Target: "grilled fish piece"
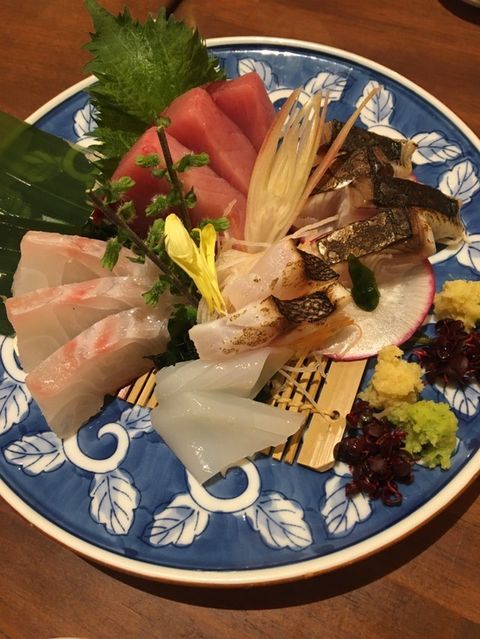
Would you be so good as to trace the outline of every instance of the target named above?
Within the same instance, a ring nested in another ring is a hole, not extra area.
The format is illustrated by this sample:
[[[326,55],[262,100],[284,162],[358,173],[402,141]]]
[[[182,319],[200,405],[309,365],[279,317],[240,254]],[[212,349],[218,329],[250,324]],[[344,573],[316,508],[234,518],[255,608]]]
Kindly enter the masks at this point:
[[[373,253],[377,253],[389,247],[395,247],[396,250],[400,249],[404,252],[417,252],[422,259],[435,252],[435,243],[432,236],[430,227],[424,220],[420,220],[411,209],[389,208],[380,211],[375,215],[367,219],[351,223],[330,233],[319,240],[317,245],[319,254],[328,264],[333,265],[346,261],[350,253],[358,257]]]
[[[416,148],[416,144],[410,140],[406,139],[392,139],[366,130],[359,127],[354,126],[349,133],[342,147],[342,152],[348,154],[360,148],[364,148],[379,149],[383,155],[391,165],[396,176],[401,177],[408,177],[412,172],[412,156]],[[322,145],[330,146],[332,142],[337,136],[345,124],[337,120],[332,120],[325,125],[325,136]]]
[[[286,302],[272,296],[249,304],[235,312],[212,321],[196,325],[190,329],[189,334],[201,359],[211,361],[220,361],[240,352],[265,346],[272,343],[277,339],[306,324],[320,325],[329,320],[334,311],[351,298],[348,292],[341,284],[334,283],[321,292],[317,292]],[[336,329],[332,327],[330,332]]]
[[[232,277],[222,289],[222,294],[232,309],[239,309],[255,301],[264,299],[270,295],[283,299],[289,299],[310,293],[321,289],[328,283],[338,278],[338,274],[328,266],[320,256],[309,254],[299,250],[295,241],[291,238],[285,238],[267,249],[247,271]]]
[[[440,243],[453,243],[461,240],[464,233],[464,227],[460,215],[460,200],[446,195],[439,190],[430,186],[409,180],[405,180],[393,177],[384,176],[380,179],[372,179],[372,194],[371,199],[374,204],[380,207],[406,207],[413,211],[431,226],[436,241]]]
[[[332,165],[323,178],[317,185],[302,211],[300,219],[296,221],[298,226],[304,226],[312,221],[325,219],[333,215],[337,216],[336,226],[340,227],[362,218],[371,216],[371,211],[362,211],[363,207],[372,207],[371,199],[375,184],[384,178],[393,176],[393,168],[379,147],[364,147],[339,156]]]
[[[347,154],[341,154],[328,169],[323,177],[313,190],[313,194],[344,188],[359,178],[377,175],[393,176],[393,168],[380,148],[368,147],[356,149]]]

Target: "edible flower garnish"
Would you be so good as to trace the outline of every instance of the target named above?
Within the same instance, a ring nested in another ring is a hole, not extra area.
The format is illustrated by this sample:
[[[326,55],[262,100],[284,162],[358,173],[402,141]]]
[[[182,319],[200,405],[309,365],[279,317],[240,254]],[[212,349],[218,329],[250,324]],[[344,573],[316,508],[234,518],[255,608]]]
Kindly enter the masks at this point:
[[[210,223],[199,229],[193,229],[192,233],[199,234],[199,247],[195,242],[177,215],[169,214],[165,221],[165,248],[169,258],[189,275],[204,298],[210,313],[216,312],[222,314],[226,313],[226,305],[220,292],[215,267],[215,255],[216,233],[214,226]]]

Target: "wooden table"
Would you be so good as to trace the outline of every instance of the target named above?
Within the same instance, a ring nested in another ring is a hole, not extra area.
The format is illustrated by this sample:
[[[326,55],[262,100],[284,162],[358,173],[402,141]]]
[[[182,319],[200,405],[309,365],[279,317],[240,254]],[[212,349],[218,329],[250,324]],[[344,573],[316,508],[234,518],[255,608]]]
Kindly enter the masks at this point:
[[[478,481],[432,522],[392,548],[349,568],[303,582],[247,591],[192,589],[148,582],[112,572],[85,561],[33,529],[4,503],[0,501],[0,637],[11,639],[41,639],[60,636],[106,639],[259,637],[273,637],[415,639],[429,635],[438,639],[478,639],[480,635],[480,504]],[[405,0],[401,3],[346,0],[185,0],[165,3],[189,23],[197,25],[205,37],[246,34],[285,36],[315,41],[353,51],[388,66],[412,79],[447,104],[480,135],[480,10],[454,0]],[[0,0],[0,41],[4,52],[0,60],[0,108],[23,118],[56,93],[81,78],[86,55],[78,50],[90,28],[80,0]],[[140,18],[159,9],[157,0],[131,0],[132,12]],[[121,5],[120,0],[103,0],[106,7],[117,10]]]

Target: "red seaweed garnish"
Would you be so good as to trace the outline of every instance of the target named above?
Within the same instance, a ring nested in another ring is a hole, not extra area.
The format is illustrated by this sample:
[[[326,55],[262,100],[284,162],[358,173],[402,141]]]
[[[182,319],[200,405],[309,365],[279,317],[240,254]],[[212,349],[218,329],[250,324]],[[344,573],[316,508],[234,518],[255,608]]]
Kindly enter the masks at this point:
[[[431,384],[438,380],[448,383],[466,385],[475,381],[480,381],[480,332],[468,333],[460,320],[445,319],[437,322],[435,326],[436,336],[420,347],[415,348],[412,352],[412,358],[417,360],[425,370],[426,379]]]
[[[361,492],[376,500],[380,498],[385,505],[390,506],[401,505],[403,498],[397,483],[410,484],[414,478],[412,470],[414,459],[405,448],[405,433],[397,428],[386,419],[377,417],[375,412],[368,402],[358,400],[347,417],[348,431],[346,437],[335,446],[334,455],[337,460],[345,462],[351,467],[352,479],[346,486],[346,496],[350,498]]]

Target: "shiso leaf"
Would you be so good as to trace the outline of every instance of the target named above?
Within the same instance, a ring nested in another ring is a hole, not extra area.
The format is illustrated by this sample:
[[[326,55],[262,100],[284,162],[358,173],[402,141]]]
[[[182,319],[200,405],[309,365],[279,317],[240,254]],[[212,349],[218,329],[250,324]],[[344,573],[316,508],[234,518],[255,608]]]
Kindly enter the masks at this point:
[[[148,17],[144,25],[132,18],[127,8],[116,17],[104,9],[94,0],[86,0],[86,6],[92,18],[95,30],[85,48],[94,57],[85,67],[86,71],[95,75],[99,81],[88,89],[95,109],[98,126],[94,133],[102,147],[102,153],[109,160],[118,159],[130,148],[146,127],[155,123],[159,114],[178,96],[192,88],[224,77],[218,66],[217,60],[210,56],[197,30],[189,28],[171,16],[167,18],[165,9],[161,9],[156,19]]]

